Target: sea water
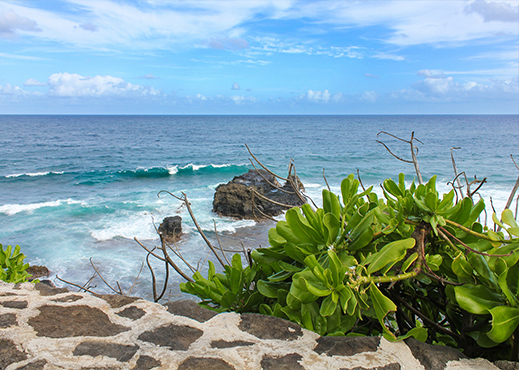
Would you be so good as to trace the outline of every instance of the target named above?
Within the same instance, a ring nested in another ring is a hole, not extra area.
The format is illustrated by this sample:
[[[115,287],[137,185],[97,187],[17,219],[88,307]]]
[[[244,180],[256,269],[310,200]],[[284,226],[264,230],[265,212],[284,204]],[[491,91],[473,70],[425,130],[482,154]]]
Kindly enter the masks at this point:
[[[184,235],[177,248],[194,268],[204,264],[208,250],[181,202],[164,193],[158,196],[159,191],[166,190],[178,196],[186,194],[200,225],[216,245],[215,225],[226,249],[256,248],[267,243],[266,231],[274,224],[220,217],[211,211],[215,188],[252,168],[246,143],[260,161],[281,176],[286,176],[289,162],[293,162],[309,196],[319,205],[321,192],[325,185],[323,171],[332,190],[338,191],[343,178],[358,171],[364,186],[374,185],[380,193],[380,184],[387,176],[396,179],[402,171],[410,183],[416,176],[413,165],[397,160],[377,140],[383,141],[399,158],[410,159],[410,145],[381,132],[386,132],[406,140],[414,133],[420,169],[425,181],[436,174],[439,191],[449,191],[454,172],[451,163],[452,147],[458,170],[470,178],[487,179],[479,193],[490,207],[491,198],[495,211],[502,211],[519,173],[509,155],[519,161],[519,115],[459,116],[422,116],[0,116],[0,243],[4,245],[20,245],[29,263],[48,266],[56,285],[67,286],[55,276],[80,285],[85,284],[94,273],[92,263],[114,288],[118,283],[125,292],[132,288],[131,294],[151,298],[151,281],[149,269],[144,263],[147,253],[133,238],[151,248],[159,244],[155,229],[164,217],[178,215],[183,218]],[[183,280],[172,271],[166,297],[173,299],[179,294],[178,283]],[[164,264],[151,257],[150,263],[160,281],[164,276]],[[97,292],[111,292],[109,288],[98,277],[90,283]],[[175,256],[177,264],[190,274],[189,269]]]

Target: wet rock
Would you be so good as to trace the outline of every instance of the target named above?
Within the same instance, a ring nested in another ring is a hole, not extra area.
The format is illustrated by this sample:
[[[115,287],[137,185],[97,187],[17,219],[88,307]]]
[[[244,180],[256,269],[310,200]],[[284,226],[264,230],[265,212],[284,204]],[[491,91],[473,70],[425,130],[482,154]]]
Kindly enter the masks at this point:
[[[58,288],[50,286],[41,282],[35,284],[35,287],[39,292],[41,296],[49,296],[70,292],[65,288]]]
[[[213,311],[204,308],[199,305],[193,301],[189,300],[184,300],[180,301],[174,301],[166,303],[167,311],[175,315],[188,317],[192,319],[196,320],[202,323],[208,320],[217,315],[217,313]]]
[[[159,346],[166,347],[172,350],[179,350],[186,351],[192,343],[202,336],[203,331],[198,329],[187,326],[179,326],[172,324],[157,328],[152,331],[144,332],[137,338],[142,341],[150,342]]]
[[[275,216],[280,214],[288,208],[269,202],[253,193],[254,191],[276,202],[292,206],[297,205],[302,205],[303,203],[296,194],[291,194],[295,191],[288,180],[282,187],[275,177],[264,170],[249,170],[248,173],[236,177],[228,183],[219,185],[216,189],[213,202],[213,211],[220,215],[233,217],[241,219],[255,219],[264,218],[261,212],[269,216]],[[304,190],[303,185],[297,177],[293,177],[294,181],[300,186],[300,190]],[[277,189],[281,187],[284,191]]]
[[[130,297],[117,294],[115,295],[105,295],[95,294],[93,295],[104,300],[113,308],[119,308],[132,303],[140,299],[141,298],[135,297]]]
[[[447,362],[467,358],[465,355],[453,348],[445,346],[435,346],[421,342],[413,338],[409,338],[404,341],[410,349],[413,355],[425,368],[425,370],[440,370],[445,369]]]
[[[241,322],[239,325],[239,329],[255,336],[260,339],[296,340],[300,336],[302,336],[302,331],[299,325],[283,319],[271,316],[266,316],[258,314],[246,314],[241,314]]]
[[[91,341],[86,341],[81,343],[74,349],[73,354],[75,356],[79,356],[86,355],[94,357],[101,356],[105,356],[114,358],[118,361],[125,362],[129,361],[132,358],[139,348],[138,346],[134,345],[124,345],[112,343]]]
[[[305,368],[298,362],[303,358],[299,354],[293,353],[282,357],[278,357],[264,356],[261,362],[261,366],[263,370],[300,370]]]
[[[105,313],[98,309],[82,305],[64,307],[58,306],[45,305],[39,308],[40,314],[28,320],[28,324],[36,331],[38,336],[42,337],[61,338],[83,336],[97,336],[104,337],[116,335],[122,332],[130,330],[129,328],[119,325],[113,324]]]
[[[495,366],[502,370],[519,370],[519,362],[515,362],[503,360],[497,360],[499,361],[495,361],[494,364]]]
[[[158,229],[159,234],[161,234],[166,242],[173,243],[180,239],[182,232],[182,218],[179,216],[168,217],[164,218]]]
[[[52,301],[64,303],[65,302],[74,302],[79,300],[83,298],[82,296],[76,295],[69,295],[67,296],[55,299]]]
[[[314,351],[319,354],[325,354],[328,356],[352,356],[358,353],[369,352],[376,352],[380,342],[380,337],[322,337],[316,340],[318,344],[315,348]]]
[[[220,370],[235,370],[235,368],[226,362],[220,359],[216,358],[207,358],[189,357],[184,361],[182,362],[178,368],[178,370],[199,370],[203,369]]]

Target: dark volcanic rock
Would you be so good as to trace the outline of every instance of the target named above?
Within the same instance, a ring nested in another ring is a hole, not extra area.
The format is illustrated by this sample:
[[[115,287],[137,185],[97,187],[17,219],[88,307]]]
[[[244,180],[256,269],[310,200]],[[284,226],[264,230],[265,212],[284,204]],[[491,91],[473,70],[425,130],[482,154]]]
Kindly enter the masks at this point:
[[[342,368],[338,370],[401,370],[401,368],[400,364],[396,363],[392,363],[384,366],[370,367],[368,368],[364,367],[346,368]]]
[[[28,307],[28,302],[26,301],[7,301],[0,304],[4,307],[9,308],[19,309],[23,309]]]
[[[175,301],[169,302],[165,304],[169,313],[180,316],[184,316],[198,321],[202,323],[208,320],[217,315],[217,313],[213,311],[203,308],[193,301],[189,300],[184,300],[180,301]]]
[[[28,364],[24,366],[17,368],[17,370],[43,370],[48,361],[44,360],[40,360]]]
[[[45,266],[41,266],[33,265],[34,266],[29,266],[26,270],[26,272],[32,275],[30,279],[34,279],[42,277],[47,277],[51,274],[50,273],[49,269]]]
[[[153,343],[160,346],[169,348],[172,350],[181,350],[186,351],[192,343],[202,336],[203,332],[201,330],[187,326],[179,326],[172,324],[160,327],[150,331],[142,333],[138,338],[139,340]]]
[[[243,346],[247,346],[254,345],[254,343],[240,340],[230,342],[223,340],[217,340],[219,341],[215,341],[211,342],[211,347],[214,348],[218,348],[220,349],[225,348],[230,348]]]
[[[131,307],[126,308],[122,311],[116,314],[122,317],[128,318],[132,320],[136,320],[139,319],[147,313],[143,310],[139,308],[134,306],[129,306]]]
[[[203,369],[220,370],[235,370],[235,368],[226,362],[220,359],[216,358],[207,358],[189,357],[184,361],[182,362],[178,368],[178,370],[199,370]]]
[[[241,315],[241,322],[239,325],[239,329],[255,336],[260,339],[296,340],[300,336],[302,336],[302,331],[300,326],[289,321],[279,318],[271,316],[266,316],[258,314],[251,314],[245,313]]]
[[[129,328],[119,325],[113,324],[105,313],[98,309],[83,305],[71,306],[67,307],[46,305],[39,308],[40,314],[37,316],[29,319],[28,323],[36,331],[38,336],[42,337],[61,338],[83,336],[97,336],[104,337],[116,335],[122,332],[129,330]]]
[[[27,359],[27,355],[23,352],[16,349],[15,343],[10,340],[0,339],[0,369],[5,369],[9,365],[16,362],[22,361]]]
[[[41,282],[35,284],[35,287],[39,292],[41,296],[49,296],[70,292],[65,288],[58,288],[50,286]]]
[[[413,338],[409,338],[404,341],[410,349],[414,357],[424,366],[426,370],[440,370],[444,369],[448,361],[455,361],[466,358],[468,357],[455,349],[450,347],[423,343]]]
[[[328,356],[352,356],[358,353],[369,352],[376,352],[380,342],[380,337],[322,337],[316,340],[318,344],[314,350],[316,353],[321,354],[325,353]]]
[[[263,370],[303,370],[304,368],[298,361],[302,359],[301,355],[294,353],[280,357],[276,357],[264,356],[261,362],[261,366]]]
[[[73,352],[74,356],[88,355],[93,357],[100,356],[106,356],[114,358],[118,361],[125,362],[129,361],[132,358],[139,348],[138,346],[124,345],[113,343],[90,341],[86,341],[81,343],[75,348]]]
[[[216,189],[213,202],[213,211],[223,216],[227,216],[239,218],[256,219],[264,217],[258,210],[269,216],[275,216],[280,214],[288,208],[269,202],[254,194],[253,190],[262,195],[276,202],[292,206],[297,205],[302,205],[303,203],[296,194],[290,194],[277,189],[276,187],[281,187],[283,190],[293,193],[294,189],[288,180],[282,187],[274,176],[263,170],[250,170],[246,174],[236,177],[228,183],[219,185]],[[296,176],[294,179],[299,186],[300,190],[305,190],[299,179]]]
[[[6,313],[8,314],[4,314],[0,315],[0,328],[4,328],[17,325],[16,315],[12,313]]]
[[[156,367],[160,367],[162,364],[161,362],[157,360],[152,357],[143,355],[145,356],[140,356],[136,364],[131,370],[148,370],[152,369]]]
[[[159,234],[161,234],[166,242],[173,243],[177,241],[180,237],[182,233],[182,218],[179,216],[168,217],[164,218],[158,229]]]
[[[120,295],[105,295],[95,294],[93,295],[104,300],[113,308],[119,308],[134,302],[140,299],[140,298],[135,297],[131,297]]]

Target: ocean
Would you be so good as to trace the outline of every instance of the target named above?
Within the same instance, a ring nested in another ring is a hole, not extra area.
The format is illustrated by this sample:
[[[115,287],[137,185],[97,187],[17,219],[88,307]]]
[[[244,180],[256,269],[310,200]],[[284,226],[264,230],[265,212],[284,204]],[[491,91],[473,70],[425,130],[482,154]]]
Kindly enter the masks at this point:
[[[55,276],[83,286],[94,273],[91,260],[107,282],[137,296],[151,298],[151,276],[146,264],[139,274],[147,253],[134,241],[135,237],[148,247],[159,246],[156,229],[164,217],[178,215],[182,217],[185,234],[177,246],[189,263],[202,265],[208,256],[207,248],[198,234],[186,210],[179,201],[168,195],[157,196],[159,191],[166,190],[178,195],[185,193],[201,226],[215,243],[215,223],[225,249],[238,250],[267,245],[266,231],[275,223],[232,219],[218,216],[211,211],[215,188],[252,168],[245,144],[249,146],[255,156],[276,173],[285,176],[291,159],[309,195],[318,204],[324,187],[323,170],[332,190],[338,191],[341,179],[358,170],[363,184],[377,187],[386,177],[396,179],[402,171],[410,182],[415,176],[413,164],[397,161],[377,140],[377,132],[384,131],[408,140],[412,132],[422,143],[416,142],[420,168],[425,181],[436,174],[439,189],[447,192],[454,175],[451,163],[451,148],[460,147],[454,153],[458,170],[466,173],[469,178],[487,179],[480,192],[481,196],[500,213],[519,174],[509,155],[519,161],[519,115],[315,116],[41,116],[0,116],[0,243],[4,245],[20,245],[30,264],[48,266],[56,285],[74,288],[58,280]],[[378,138],[386,143],[396,155],[409,159],[409,145],[382,133]],[[181,278],[172,272],[165,299],[184,297],[177,288]],[[96,292],[109,293],[110,289],[97,277],[89,283]],[[151,261],[159,281],[163,278],[164,265],[158,261]]]

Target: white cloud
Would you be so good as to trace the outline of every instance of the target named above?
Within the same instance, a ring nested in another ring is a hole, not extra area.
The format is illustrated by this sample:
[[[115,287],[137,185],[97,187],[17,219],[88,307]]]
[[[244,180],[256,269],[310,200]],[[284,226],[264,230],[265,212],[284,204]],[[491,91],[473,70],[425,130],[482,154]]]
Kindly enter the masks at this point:
[[[151,73],[147,73],[149,74],[139,76],[138,78],[141,79],[158,79],[160,78],[155,76]]]
[[[469,4],[465,9],[465,13],[476,13],[483,17],[484,21],[487,22],[497,21],[500,22],[519,22],[519,5],[516,4],[515,6],[509,3],[503,2],[488,2],[484,0],[477,0]]]
[[[370,102],[375,102],[377,99],[379,95],[377,92],[373,91],[366,91],[362,94],[361,99],[362,100],[364,100]]]
[[[308,92],[299,96],[299,99],[307,100],[307,101],[315,103],[326,103],[330,102],[337,103],[343,99],[343,94],[341,92],[332,95],[328,90],[320,91],[308,90]]]
[[[19,87],[17,86],[12,86],[12,85],[8,83],[4,86],[0,86],[0,94],[3,95],[8,95],[15,96],[26,95],[27,93]]]
[[[88,76],[84,77],[78,74],[60,73],[55,73],[50,76],[48,80],[49,90],[49,95],[60,97],[95,97],[114,96],[123,97],[150,96],[161,95],[160,91],[153,88],[146,88],[142,86],[129,83],[120,78],[111,76],[99,76],[92,77]]]
[[[380,78],[378,75],[376,75],[369,73],[365,73],[365,77],[377,79],[381,79]]]
[[[235,95],[236,96],[231,96],[230,99],[237,105],[238,105],[246,103],[256,103],[258,100],[254,97],[246,97],[242,95],[241,96]]]
[[[208,43],[208,46],[215,49],[224,50],[232,50],[249,49],[249,44],[246,39],[239,38],[219,37],[217,38],[211,38]]]
[[[240,86],[239,84],[235,82],[235,84],[234,82],[231,88],[233,90],[240,90]]]
[[[11,9],[7,10],[2,10],[0,13],[0,38],[12,39],[17,37],[17,30],[32,32],[42,32],[38,25],[35,21],[30,19],[26,17],[20,16],[15,12]]]
[[[35,79],[30,78],[25,81],[24,86],[45,86],[48,84],[39,81]]]
[[[418,77],[419,76],[423,76],[430,79],[438,78],[442,79],[445,78],[445,75],[443,71],[439,70],[434,70],[424,69],[417,72]]]

